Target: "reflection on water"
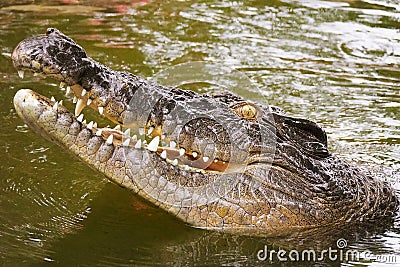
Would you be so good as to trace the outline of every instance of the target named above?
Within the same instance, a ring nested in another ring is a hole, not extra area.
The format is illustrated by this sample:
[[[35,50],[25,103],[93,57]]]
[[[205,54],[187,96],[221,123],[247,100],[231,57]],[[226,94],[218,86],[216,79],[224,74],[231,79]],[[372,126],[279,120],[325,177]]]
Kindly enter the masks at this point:
[[[323,125],[329,136],[331,149],[336,153],[358,164],[377,178],[391,182],[396,189],[400,191],[400,92],[400,1],[316,1],[235,1],[42,1],[7,1],[0,2],[0,53],[9,54],[18,42],[30,35],[44,32],[46,27],[56,27],[77,39],[92,57],[116,69],[127,70],[139,75],[150,77],[167,67],[191,61],[206,61],[235,68],[247,74],[261,90],[266,103],[282,107],[290,114],[311,119]],[[33,76],[20,81],[7,56],[0,55],[0,113],[2,120],[0,147],[2,158],[0,171],[0,261],[6,264],[56,262],[66,266],[81,264],[93,266],[128,265],[266,265],[256,259],[256,253],[266,245],[276,248],[335,248],[337,238],[346,238],[349,247],[361,250],[368,249],[375,253],[399,256],[400,218],[393,223],[371,226],[365,231],[358,229],[331,229],[330,240],[322,240],[317,233],[288,238],[253,238],[196,230],[182,224],[164,212],[137,199],[128,192],[115,186],[64,152],[30,131],[16,115],[12,105],[12,97],[19,88],[32,88],[44,94],[62,98],[63,94],[52,80],[41,81]],[[327,261],[316,265],[336,266],[340,263]],[[300,266],[311,266],[308,262],[293,264]]]

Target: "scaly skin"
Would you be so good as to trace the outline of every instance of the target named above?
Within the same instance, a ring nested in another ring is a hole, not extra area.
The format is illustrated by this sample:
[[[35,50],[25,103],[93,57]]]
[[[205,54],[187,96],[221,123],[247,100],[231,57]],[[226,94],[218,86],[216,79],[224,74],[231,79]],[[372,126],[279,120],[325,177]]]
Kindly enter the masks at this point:
[[[247,101],[230,93],[201,94],[157,85],[127,72],[114,71],[88,57],[85,51],[71,39],[55,29],[49,29],[46,34],[26,39],[17,46],[12,55],[14,65],[19,72],[27,70],[66,83],[79,99],[74,116],[60,103],[26,89],[18,91],[14,99],[15,110],[27,124],[42,135],[58,144],[116,183],[134,192],[191,225],[202,228],[252,234],[283,234],[293,230],[360,222],[393,216],[398,207],[398,201],[393,190],[385,184],[365,175],[359,169],[327,152],[327,135],[318,125],[310,121],[286,116],[281,111]],[[151,131],[138,142],[137,137],[117,129],[101,128],[92,122],[86,123],[79,115],[86,104],[132,132]]]

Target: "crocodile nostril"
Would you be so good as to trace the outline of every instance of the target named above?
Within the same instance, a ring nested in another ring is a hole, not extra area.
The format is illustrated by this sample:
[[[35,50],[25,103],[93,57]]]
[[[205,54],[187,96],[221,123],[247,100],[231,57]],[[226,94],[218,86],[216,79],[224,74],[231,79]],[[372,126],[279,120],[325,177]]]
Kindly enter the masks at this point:
[[[46,32],[47,35],[51,34],[56,30],[53,28],[48,28]]]

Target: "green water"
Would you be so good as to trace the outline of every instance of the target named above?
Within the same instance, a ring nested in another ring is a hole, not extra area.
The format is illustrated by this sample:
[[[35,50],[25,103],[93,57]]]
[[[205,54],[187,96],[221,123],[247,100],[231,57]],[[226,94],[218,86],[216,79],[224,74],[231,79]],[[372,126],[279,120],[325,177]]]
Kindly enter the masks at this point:
[[[65,152],[33,133],[17,116],[12,104],[13,95],[19,88],[31,88],[45,95],[62,99],[64,94],[53,80],[41,80],[30,75],[23,80],[19,78],[7,56],[19,41],[33,34],[44,33],[47,27],[56,27],[77,40],[93,58],[115,69],[126,70],[138,75],[150,77],[170,66],[195,61],[205,61],[231,67],[244,73],[251,78],[261,99],[286,110],[289,114],[313,120],[321,124],[328,133],[330,147],[333,152],[355,163],[381,180],[388,180],[400,193],[400,1],[374,1],[315,1],[84,1],[1,1],[0,7],[0,142],[0,266],[39,266],[47,264],[67,266],[141,266],[146,265],[195,266],[337,266],[386,265],[361,259],[350,263],[344,260],[317,262],[264,262],[257,259],[257,252],[266,245],[277,249],[281,245],[288,250],[299,247],[326,249],[330,246],[336,248],[336,238],[347,239],[347,247],[362,251],[368,249],[376,254],[396,256],[400,265],[400,217],[396,218],[394,223],[359,232],[345,231],[350,229],[338,229],[329,241],[307,237],[290,239],[245,237],[197,230],[183,224],[164,212],[142,201],[90,169]],[[71,101],[65,101],[67,106],[72,107]],[[89,118],[95,114],[85,111]]]

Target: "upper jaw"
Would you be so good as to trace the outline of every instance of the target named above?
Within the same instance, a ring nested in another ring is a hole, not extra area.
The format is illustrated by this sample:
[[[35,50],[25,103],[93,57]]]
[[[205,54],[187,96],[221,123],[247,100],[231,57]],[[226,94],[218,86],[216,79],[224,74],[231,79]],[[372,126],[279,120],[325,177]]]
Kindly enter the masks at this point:
[[[60,87],[67,91],[67,95],[74,95],[73,101],[76,105],[73,119],[79,121],[83,127],[86,127],[97,135],[103,137],[105,141],[116,146],[130,146],[139,149],[146,149],[154,153],[158,153],[161,158],[174,165],[181,165],[189,170],[195,170],[202,171],[208,167],[208,170],[218,171],[222,171],[226,169],[227,163],[221,160],[216,161],[210,158],[197,156],[189,150],[188,152],[181,148],[172,140],[167,139],[154,129],[145,128],[139,129],[133,129],[130,136],[126,131],[122,131],[119,125],[115,130],[107,127],[102,128],[98,127],[96,123],[92,122],[86,123],[81,113],[84,107],[89,106],[116,123],[115,118],[108,113],[106,107],[100,106],[101,101],[98,97],[94,96],[96,90],[82,86],[80,81],[68,75],[63,75],[62,71],[55,71],[56,68],[45,67],[50,65],[51,60],[44,61],[43,58],[48,56],[44,48],[45,46],[42,39],[47,37],[42,35],[33,40],[32,38],[22,41],[15,49],[12,55],[12,60],[21,78],[24,76],[24,71],[28,70],[36,75],[54,78],[61,82]],[[22,91],[16,95],[15,101],[15,106],[19,108],[19,113],[30,126],[38,130],[41,134],[46,136],[48,133],[37,124],[35,117],[31,116],[33,111],[39,114],[45,110],[55,111],[63,105],[53,99],[48,99],[31,91]],[[23,94],[25,98],[33,100],[30,106],[24,105],[20,98]],[[96,69],[96,64],[100,64],[89,58],[85,58],[85,62]],[[106,94],[110,98],[113,94]],[[37,39],[42,40],[40,44]]]

